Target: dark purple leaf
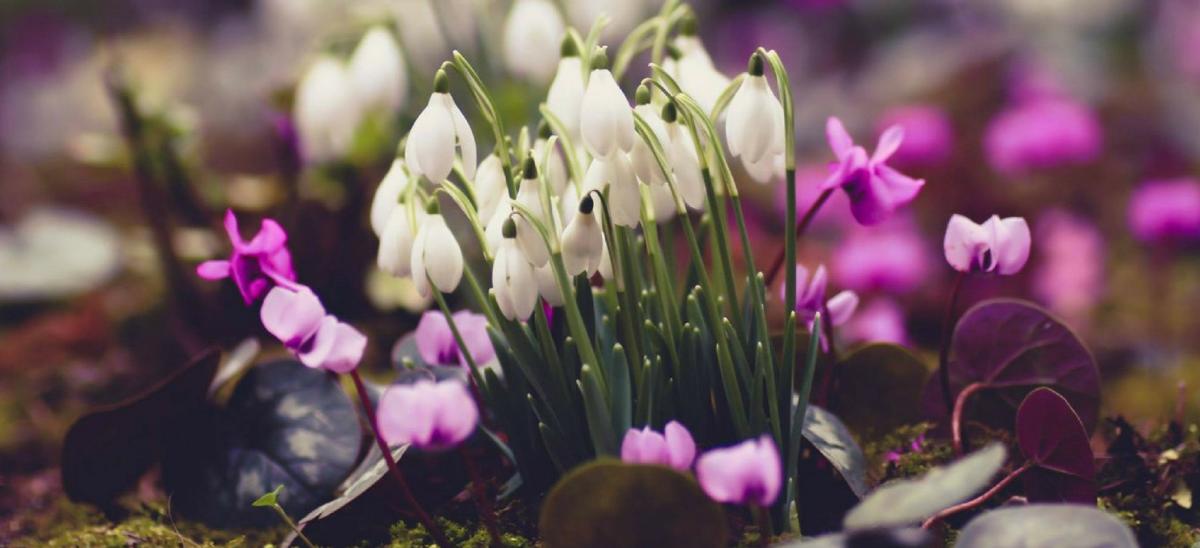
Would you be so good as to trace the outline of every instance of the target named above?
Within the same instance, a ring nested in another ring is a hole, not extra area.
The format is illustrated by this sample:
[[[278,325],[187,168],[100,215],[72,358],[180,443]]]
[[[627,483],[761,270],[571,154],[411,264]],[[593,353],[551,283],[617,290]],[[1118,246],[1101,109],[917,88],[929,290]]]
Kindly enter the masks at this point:
[[[1054,387],[1078,413],[1088,433],[1094,429],[1099,413],[1099,373],[1093,356],[1070,329],[1048,312],[1031,303],[1009,299],[983,301],[969,310],[958,320],[951,349],[950,368],[951,395],[955,396],[970,383],[983,383],[984,389],[972,396],[966,408],[969,417],[999,428],[1008,428],[1013,422],[1015,410],[1030,391],[1041,386]],[[944,419],[947,413],[942,397],[940,374],[935,372],[926,385],[922,400],[926,415],[936,420]]]
[[[1020,449],[1023,455],[1037,466],[1024,474],[1027,496],[1031,502],[1075,502],[1094,505],[1096,496],[1094,479],[1095,473],[1094,457],[1089,442],[1088,435],[1079,417],[1064,398],[1052,389],[1040,388],[1030,393],[1022,403],[1017,413],[1016,432]]]
[[[923,362],[904,347],[892,344],[875,343],[857,349],[837,365],[836,374],[837,384],[831,395],[830,408],[861,440],[871,441],[904,425],[910,425],[921,421],[920,410],[921,391],[929,375],[929,370]]]

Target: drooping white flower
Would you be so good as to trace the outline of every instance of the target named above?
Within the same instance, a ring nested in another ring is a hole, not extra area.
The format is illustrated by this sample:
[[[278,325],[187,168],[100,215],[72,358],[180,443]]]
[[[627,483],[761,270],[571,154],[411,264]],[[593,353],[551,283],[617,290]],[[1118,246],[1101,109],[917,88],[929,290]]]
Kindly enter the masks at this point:
[[[695,210],[704,209],[706,194],[698,157],[691,133],[676,120],[675,106],[669,103],[663,110],[667,118],[664,131],[666,138],[664,142],[665,154],[674,174],[676,189],[687,206]]]
[[[673,73],[682,90],[690,96],[707,112],[711,112],[719,96],[730,84],[731,80],[717,69],[697,35],[696,23],[694,17],[684,19],[680,33],[673,43],[681,55],[674,62]]]
[[[782,106],[771,90],[763,74],[764,62],[760,55],[754,54],[751,59],[748,74],[730,102],[726,118],[726,138],[731,155],[739,157],[744,164],[758,164],[766,159],[771,160],[772,156],[782,153],[784,147]]]
[[[638,135],[629,156],[635,173],[641,182],[648,185],[659,185],[665,182],[661,169],[654,157],[649,145]],[[665,125],[659,115],[658,111],[650,101],[651,95],[649,89],[644,86],[639,86],[636,95],[637,106],[633,108],[635,113],[644,120],[653,131],[660,144],[666,145]]]
[[[527,320],[538,300],[538,287],[534,269],[517,243],[518,229],[513,220],[507,220],[503,227],[503,238],[497,250],[492,271],[492,284],[496,300],[503,315],[510,320]]]
[[[477,203],[477,214],[484,223],[491,219],[502,200],[507,194],[507,185],[501,160],[492,152],[479,164],[474,181],[474,192]]]
[[[609,17],[609,23],[601,33],[601,38],[607,41],[626,36],[633,29],[636,24],[644,19],[648,5],[647,0],[566,0],[565,8],[572,25],[580,29],[589,29],[601,15]]]
[[[680,209],[681,205],[677,205],[676,201],[671,189],[668,185],[657,185],[648,187],[650,204],[656,223],[661,223],[669,221],[674,218],[676,214]]]
[[[475,179],[476,163],[476,143],[469,124],[449,93],[449,81],[443,70],[439,70],[435,77],[434,90],[426,107],[417,118],[407,138],[405,150],[405,158],[410,172],[416,176],[423,176],[437,185],[447,178],[453,167],[456,149],[460,151],[464,175],[470,180]]]
[[[361,119],[361,110],[347,70],[343,62],[329,55],[322,55],[313,62],[298,84],[293,112],[302,156],[307,163],[318,164],[338,159],[347,153]]]
[[[628,152],[633,148],[635,134],[632,110],[625,96],[607,66],[607,58],[605,52],[598,52],[594,57],[591,71],[581,105],[580,120],[580,128],[582,140],[592,155],[598,157],[608,157],[617,152]]]
[[[415,286],[419,294],[426,296],[431,295],[430,280],[436,289],[444,293],[453,292],[459,284],[463,275],[464,261],[460,246],[437,208],[436,202],[432,202],[427,215],[419,228],[412,250],[411,269]]]
[[[578,212],[562,232],[562,256],[567,274],[573,276],[583,273],[589,276],[595,274],[600,267],[600,263],[603,253],[604,242],[602,229],[593,212],[595,203],[591,195],[587,195],[579,203]]]
[[[574,42],[567,36],[562,42],[560,57],[554,77],[549,87],[546,103],[548,108],[562,123],[571,140],[579,145],[581,107],[584,94],[583,66]]]
[[[503,42],[504,46],[504,58],[509,71],[516,75],[539,84],[543,85],[553,76],[558,60],[555,49],[564,35],[564,23],[561,15],[551,0],[516,0],[513,5],[505,22]]]
[[[640,224],[640,213],[641,199],[638,181],[629,160],[625,154],[615,154],[609,158],[599,157],[593,159],[584,177],[584,191],[589,192],[593,190],[603,191],[607,188],[607,204],[614,223],[622,226],[635,227]]]
[[[373,232],[378,236],[382,236],[386,224],[391,213],[408,187],[410,179],[403,159],[395,159],[376,190],[372,202],[370,212],[370,221]]]
[[[620,287],[620,280],[614,280],[614,269],[606,240],[602,246],[601,257],[597,271],[604,280],[611,280],[616,282]]]
[[[539,127],[539,134],[533,145],[533,156],[545,171],[546,180],[550,185],[553,195],[558,196],[562,194],[569,181],[563,153],[561,147],[561,142],[556,144],[554,148],[547,152],[548,140],[551,135],[549,127],[543,122]]]
[[[539,294],[546,303],[553,307],[562,307],[565,303],[563,293],[557,283],[552,264],[548,264],[535,269],[535,276]]]
[[[502,238],[502,228],[506,220],[514,215],[514,209],[512,205],[512,199],[505,193],[499,199],[497,205],[488,219],[485,228],[485,238],[489,249],[496,250],[500,245]]]
[[[400,36],[407,54],[414,67],[422,73],[435,70],[450,51],[449,41],[444,31],[445,27],[439,23],[439,14],[434,10],[433,0],[396,0],[393,5]],[[469,14],[456,14],[455,26],[467,26]]]
[[[396,277],[409,276],[412,272],[412,251],[418,231],[423,223],[425,215],[423,210],[419,208],[413,208],[406,204],[397,204],[389,211],[386,223],[380,233],[380,242],[377,257],[377,265],[379,269]]]
[[[523,167],[523,175],[515,201],[520,204],[538,220],[544,226],[550,227],[552,220],[544,206],[541,191],[541,182],[538,178],[538,172],[534,158],[528,157]],[[550,255],[547,246],[536,229],[526,217],[522,214],[517,216],[517,242],[528,259],[535,267],[544,266],[548,262]]]
[[[351,80],[361,108],[365,111],[381,111],[389,115],[402,108],[407,97],[408,85],[407,67],[395,36],[385,26],[377,25],[368,30],[361,39],[350,59],[348,68]]]

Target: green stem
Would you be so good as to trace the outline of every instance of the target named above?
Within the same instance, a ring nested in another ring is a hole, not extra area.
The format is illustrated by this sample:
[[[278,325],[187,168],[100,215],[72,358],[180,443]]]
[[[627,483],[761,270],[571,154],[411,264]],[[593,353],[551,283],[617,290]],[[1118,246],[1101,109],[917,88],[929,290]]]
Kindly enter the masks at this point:
[[[473,381],[482,394],[484,384],[479,368],[463,338],[454,318],[452,313],[449,308],[441,291],[437,290],[431,279],[429,284],[434,288],[432,292],[438,305],[447,321],[454,339],[458,347],[461,354],[467,363]]]
[[[294,531],[304,544],[310,548],[316,548],[313,542],[309,539],[306,536],[293,520],[291,519],[280,505],[277,503],[272,505],[272,507],[284,522]]]

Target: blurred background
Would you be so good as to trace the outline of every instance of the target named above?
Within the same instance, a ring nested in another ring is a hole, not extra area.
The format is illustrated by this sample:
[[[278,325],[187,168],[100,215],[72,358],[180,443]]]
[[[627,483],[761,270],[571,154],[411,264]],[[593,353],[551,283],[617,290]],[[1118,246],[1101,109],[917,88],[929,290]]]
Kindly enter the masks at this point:
[[[56,465],[63,432],[80,413],[150,386],[210,344],[227,350],[260,328],[230,284],[209,284],[193,276],[194,264],[227,252],[219,215],[232,207],[252,231],[258,217],[275,217],[288,227],[299,275],[324,296],[330,310],[372,336],[365,367],[383,370],[392,345],[426,305],[406,286],[374,271],[375,238],[366,221],[370,197],[392,160],[396,144],[431,91],[433,70],[457,48],[482,72],[510,129],[532,125],[557,58],[540,64],[524,48],[556,52],[561,26],[517,12],[503,0],[105,0],[2,0],[0,4],[0,543],[44,526],[37,513],[62,497]],[[880,227],[858,227],[840,193],[821,211],[799,254],[804,265],[826,264],[834,290],[853,289],[863,297],[856,318],[839,333],[843,347],[871,340],[903,342],[931,357],[937,350],[941,314],[954,273],[943,260],[940,242],[952,212],[981,222],[992,214],[1026,217],[1034,231],[1033,256],[1019,277],[971,278],[963,302],[995,296],[1029,297],[1058,314],[1088,342],[1100,364],[1105,386],[1104,411],[1148,426],[1179,410],[1198,417],[1194,386],[1200,385],[1200,264],[1196,253],[1200,235],[1200,3],[1188,0],[874,0],[696,1],[701,38],[721,74],[736,76],[759,44],[778,51],[788,66],[795,95],[801,212],[813,201],[832,155],[825,144],[824,120],[836,114],[864,144],[894,123],[907,130],[896,164],[928,182],[917,202]],[[331,160],[319,157],[296,122],[296,85],[321,56],[347,57],[368,26],[381,24],[397,35],[403,52],[404,91],[385,112],[354,113],[353,137]],[[586,31],[601,12],[613,18],[601,41],[613,47],[661,2],[653,0],[546,0],[558,22]],[[784,187],[744,180],[755,246],[765,262],[781,243]],[[622,82],[628,92],[646,70],[638,60]],[[456,88],[460,105],[478,119],[464,89]]]

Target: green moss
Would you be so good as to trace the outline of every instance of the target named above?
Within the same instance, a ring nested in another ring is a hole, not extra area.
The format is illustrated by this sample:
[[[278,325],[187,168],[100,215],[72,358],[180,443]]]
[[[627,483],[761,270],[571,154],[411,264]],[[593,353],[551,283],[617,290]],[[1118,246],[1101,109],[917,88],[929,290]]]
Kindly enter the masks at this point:
[[[283,527],[255,532],[231,532],[212,529],[190,521],[172,519],[160,505],[143,505],[121,522],[112,523],[99,511],[89,506],[62,500],[35,521],[32,534],[13,543],[13,547],[96,547],[165,546],[237,547],[266,546],[285,537],[288,531]]]
[[[490,546],[490,538],[485,528],[478,524],[462,524],[443,518],[437,518],[447,537],[453,544],[467,548],[486,548]],[[406,548],[427,547],[435,545],[433,540],[423,525],[417,524],[411,526],[403,522],[398,522],[391,527],[392,542],[387,546],[391,548]],[[532,548],[535,544],[528,539],[519,535],[501,532],[502,545],[511,548]]]

